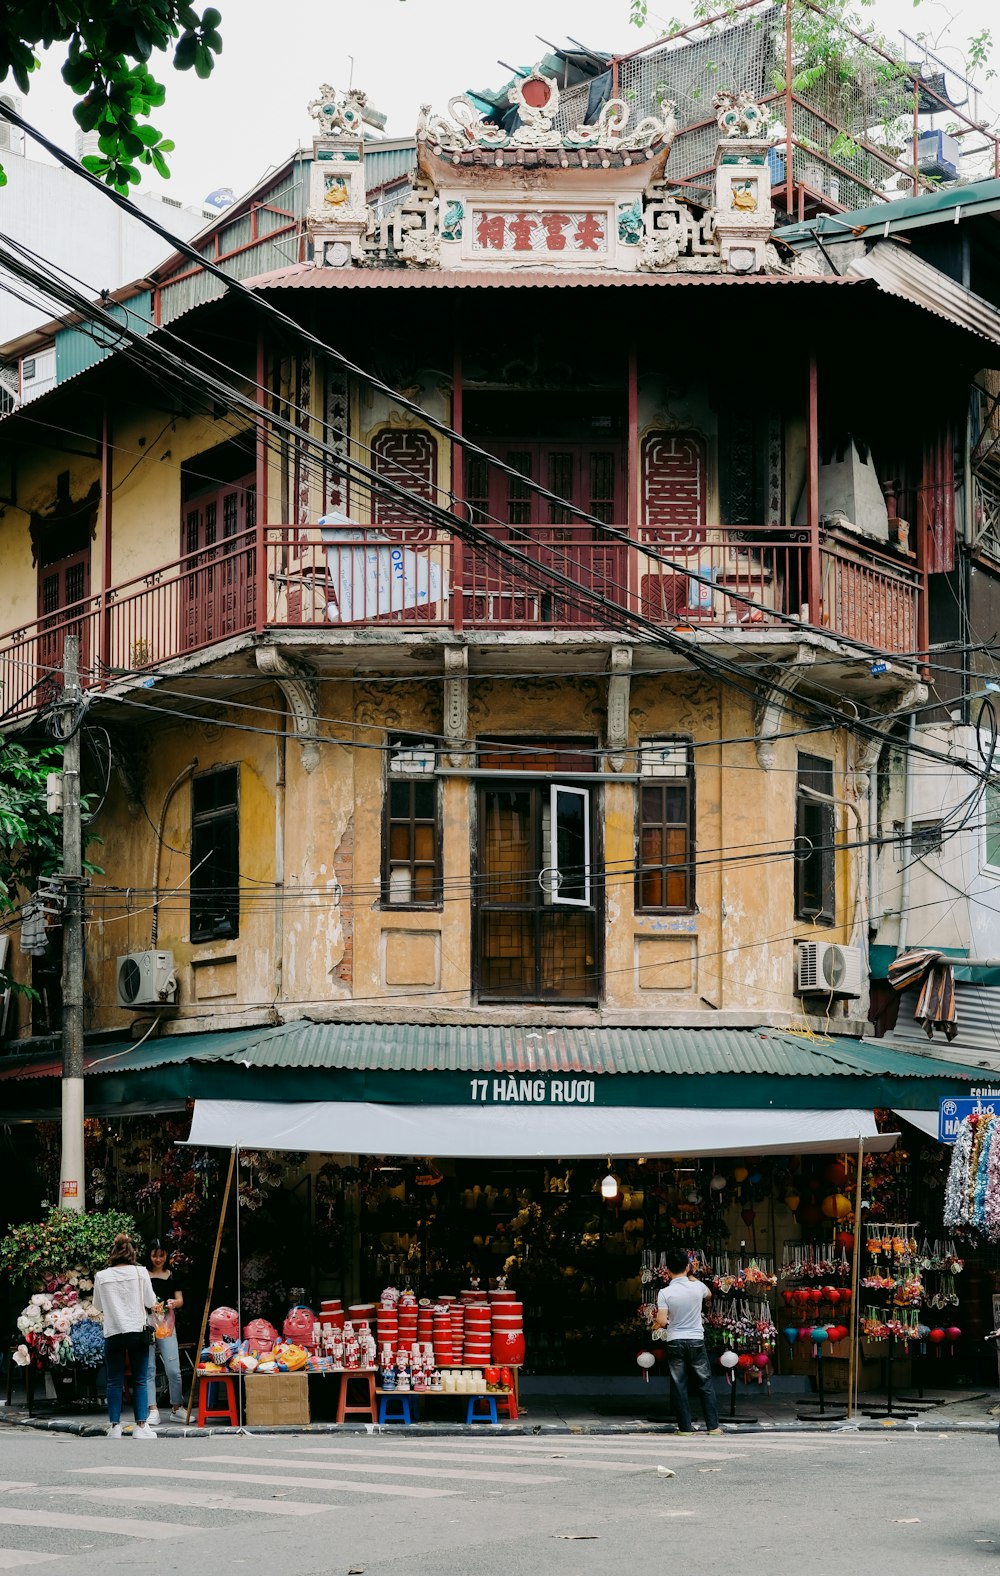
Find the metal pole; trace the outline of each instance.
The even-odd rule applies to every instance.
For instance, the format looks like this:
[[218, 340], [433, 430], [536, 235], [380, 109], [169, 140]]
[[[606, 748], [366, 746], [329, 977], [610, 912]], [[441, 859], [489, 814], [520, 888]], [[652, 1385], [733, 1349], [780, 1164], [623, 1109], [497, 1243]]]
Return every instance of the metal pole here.
[[810, 354], [808, 368], [806, 482], [807, 490], [807, 520], [809, 539], [809, 623], [816, 629], [824, 626], [824, 610], [822, 604], [819, 514], [819, 428], [817, 359], [815, 354]]
[[860, 1325], [857, 1299], [861, 1248], [861, 1216], [864, 1140], [859, 1135], [854, 1218], [854, 1244], [852, 1260], [849, 1352], [847, 1418], [852, 1417], [857, 1405], [856, 1390], [858, 1365], [857, 1360], [858, 1334]]
[[790, 222], [792, 214], [794, 195], [793, 164], [793, 117], [794, 111], [792, 78], [793, 50], [792, 0], [785, 0], [785, 112], [786, 124], [785, 157], [786, 161], [785, 176], [786, 195], [785, 200], [786, 212]]
[[63, 867], [64, 891], [62, 995], [62, 1111], [60, 1189], [60, 1208], [75, 1212], [85, 1211], [83, 1033], [83, 991], [82, 834], [80, 796], [80, 711], [82, 700], [79, 678], [79, 637], [67, 634], [64, 645], [62, 727], [64, 737], [62, 779], [63, 805]]

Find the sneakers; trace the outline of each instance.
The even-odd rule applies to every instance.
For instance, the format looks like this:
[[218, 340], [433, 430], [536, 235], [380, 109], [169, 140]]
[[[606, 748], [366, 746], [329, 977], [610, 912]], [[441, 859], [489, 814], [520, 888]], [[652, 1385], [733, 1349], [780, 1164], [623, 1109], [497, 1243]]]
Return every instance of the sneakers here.
[[135, 1425], [132, 1432], [135, 1439], [155, 1439], [158, 1437], [148, 1423], [139, 1425]]
[[171, 1420], [176, 1421], [180, 1421], [184, 1416], [184, 1407], [181, 1405], [171, 1407]]
[[706, 1431], [709, 1436], [723, 1435], [723, 1430], [720, 1426]]
[[122, 1427], [120, 1423], [108, 1425], [107, 1434], [107, 1438], [122, 1438]]
[[159, 1410], [154, 1406], [149, 1410], [146, 1421], [149, 1426], [154, 1427], [158, 1426], [160, 1422]]

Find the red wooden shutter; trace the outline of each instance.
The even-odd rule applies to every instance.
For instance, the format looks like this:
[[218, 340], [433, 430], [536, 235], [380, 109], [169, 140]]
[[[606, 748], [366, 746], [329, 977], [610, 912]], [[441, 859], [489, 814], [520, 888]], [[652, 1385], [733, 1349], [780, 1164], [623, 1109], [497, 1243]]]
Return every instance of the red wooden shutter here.
[[[432, 435], [423, 430], [384, 429], [375, 436], [372, 445], [373, 467], [378, 475], [430, 503], [437, 502], [437, 444]], [[374, 525], [406, 528], [411, 540], [426, 540], [433, 536], [434, 528], [422, 512], [409, 509], [395, 497], [374, 492], [372, 504], [372, 521]]]
[[688, 432], [652, 432], [644, 439], [642, 447], [642, 540], [677, 543], [696, 542], [704, 539], [706, 519], [705, 490], [705, 455], [703, 442], [698, 435]]

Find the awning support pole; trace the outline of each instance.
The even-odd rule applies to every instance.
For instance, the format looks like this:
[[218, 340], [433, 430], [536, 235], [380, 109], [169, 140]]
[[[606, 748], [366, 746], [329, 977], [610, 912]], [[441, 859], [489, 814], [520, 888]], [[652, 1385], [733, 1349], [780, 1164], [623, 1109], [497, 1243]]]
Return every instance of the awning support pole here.
[[195, 1351], [195, 1371], [192, 1376], [185, 1421], [185, 1427], [190, 1425], [191, 1414], [197, 1380], [197, 1365], [203, 1345], [208, 1322], [214, 1288], [215, 1277], [236, 1159], [236, 1149], [232, 1148], [230, 1155], [230, 1160], [221, 1208], [204, 1309]]
[[857, 1404], [856, 1389], [858, 1374], [858, 1335], [859, 1329], [858, 1290], [861, 1247], [861, 1215], [864, 1145], [863, 1137], [859, 1136], [858, 1145], [854, 1217], [854, 1238], [851, 1283], [850, 1331], [848, 1385], [847, 1418], [851, 1419]]

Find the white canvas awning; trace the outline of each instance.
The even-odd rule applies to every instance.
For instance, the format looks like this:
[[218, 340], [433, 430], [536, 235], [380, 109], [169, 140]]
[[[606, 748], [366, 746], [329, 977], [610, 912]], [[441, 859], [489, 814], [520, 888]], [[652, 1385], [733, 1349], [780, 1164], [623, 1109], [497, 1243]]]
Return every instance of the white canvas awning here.
[[940, 1119], [938, 1110], [929, 1111], [923, 1110], [894, 1110], [893, 1114], [899, 1116], [925, 1134], [938, 1140]]
[[617, 1158], [779, 1153], [837, 1153], [853, 1150], [863, 1138], [867, 1152], [891, 1150], [899, 1134], [879, 1134], [871, 1110], [671, 1109], [602, 1106], [545, 1109], [490, 1105], [483, 1107], [327, 1102], [295, 1103], [197, 1100], [188, 1143], [200, 1147], [294, 1150], [334, 1154], [418, 1155], [472, 1159]]

